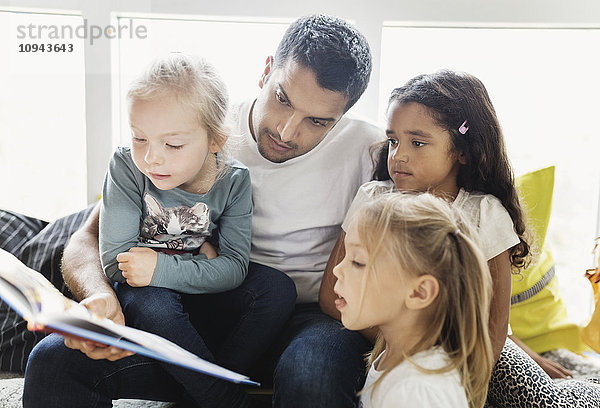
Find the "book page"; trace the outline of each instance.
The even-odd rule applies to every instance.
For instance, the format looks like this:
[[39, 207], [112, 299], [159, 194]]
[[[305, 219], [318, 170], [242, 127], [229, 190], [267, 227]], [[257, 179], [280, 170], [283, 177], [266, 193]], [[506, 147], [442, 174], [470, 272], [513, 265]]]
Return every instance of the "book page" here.
[[67, 298], [39, 273], [27, 267], [11, 254], [0, 249], [0, 297], [4, 300], [29, 323], [45, 326], [45, 330], [56, 331], [64, 335], [70, 335], [129, 350], [163, 361], [185, 367], [234, 382], [258, 385], [246, 376], [234, 372], [207, 361], [189, 352], [168, 340], [148, 332], [117, 324], [110, 320], [92, 313], [79, 303]]

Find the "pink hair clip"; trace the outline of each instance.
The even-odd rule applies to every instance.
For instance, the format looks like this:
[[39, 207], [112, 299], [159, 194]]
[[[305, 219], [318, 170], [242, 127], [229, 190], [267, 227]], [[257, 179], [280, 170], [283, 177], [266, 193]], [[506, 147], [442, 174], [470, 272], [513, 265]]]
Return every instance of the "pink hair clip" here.
[[458, 131], [463, 135], [465, 135], [469, 128], [470, 127], [466, 126], [467, 124], [467, 120], [465, 120], [459, 128]]

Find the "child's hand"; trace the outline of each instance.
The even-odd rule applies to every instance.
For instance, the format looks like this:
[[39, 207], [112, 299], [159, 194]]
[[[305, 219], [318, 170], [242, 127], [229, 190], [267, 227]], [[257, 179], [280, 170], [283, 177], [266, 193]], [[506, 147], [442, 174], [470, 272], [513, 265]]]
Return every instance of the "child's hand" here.
[[158, 254], [152, 249], [144, 247], [133, 247], [128, 252], [117, 254], [118, 267], [121, 271], [128, 284], [133, 287], [141, 287], [149, 285], [153, 276], [157, 264]]
[[567, 369], [559, 363], [549, 359], [543, 357], [538, 355], [534, 360], [551, 378], [555, 379], [559, 378], [564, 379], [568, 379], [573, 377], [573, 373]]
[[206, 241], [201, 245], [199, 253], [206, 255], [207, 259], [211, 259], [216, 258], [218, 254], [217, 253], [215, 247], [207, 241]]

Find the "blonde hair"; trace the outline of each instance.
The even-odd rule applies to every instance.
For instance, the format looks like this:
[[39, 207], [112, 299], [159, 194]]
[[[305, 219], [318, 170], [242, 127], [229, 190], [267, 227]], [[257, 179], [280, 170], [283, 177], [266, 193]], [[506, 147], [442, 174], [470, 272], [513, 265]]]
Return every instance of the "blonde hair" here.
[[153, 61], [145, 72], [133, 81], [127, 94], [127, 100], [129, 104], [138, 100], [148, 100], [165, 97], [173, 97], [177, 102], [190, 107], [195, 114], [197, 122], [207, 130], [209, 141], [215, 141], [220, 147], [221, 159], [218, 164], [218, 172], [217, 177], [221, 177], [229, 167], [230, 158], [229, 149], [227, 144], [231, 131], [227, 123], [227, 115], [229, 98], [226, 85], [212, 64], [203, 58], [192, 56], [182, 53], [174, 52]]
[[[405, 359], [410, 361], [410, 356], [422, 350], [423, 344], [433, 344], [441, 347], [450, 356], [450, 364], [438, 370], [428, 370], [418, 366], [420, 370], [430, 373], [442, 373], [456, 369], [460, 374], [470, 407], [482, 407], [485, 402], [493, 364], [493, 358], [488, 329], [489, 312], [492, 293], [492, 284], [487, 262], [475, 242], [476, 233], [467, 221], [447, 202], [428, 193], [417, 194], [405, 193], [388, 193], [382, 195], [362, 208], [357, 217], [359, 238], [364, 244], [370, 260], [376, 259], [379, 252], [386, 251], [394, 256], [402, 270], [417, 276], [428, 274], [435, 277], [439, 283], [439, 294], [429, 307], [431, 320], [421, 341], [404, 355], [399, 357], [391, 366], [395, 366]], [[373, 350], [368, 357], [369, 368], [386, 347], [383, 337], [379, 335]], [[377, 272], [371, 265], [363, 281], [363, 292], [370, 279], [375, 279]], [[390, 370], [386, 371], [374, 384], [372, 392]]]

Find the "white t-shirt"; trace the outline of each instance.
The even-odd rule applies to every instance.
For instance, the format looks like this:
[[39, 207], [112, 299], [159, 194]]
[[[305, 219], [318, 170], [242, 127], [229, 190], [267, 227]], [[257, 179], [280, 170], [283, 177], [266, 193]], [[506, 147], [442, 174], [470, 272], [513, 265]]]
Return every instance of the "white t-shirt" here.
[[351, 202], [360, 186], [372, 177], [372, 164], [368, 148], [375, 142], [384, 140], [384, 131], [371, 124], [345, 115], [315, 148], [303, 155], [281, 163], [274, 163], [264, 158], [259, 152], [249, 128], [249, 113], [253, 100], [232, 107], [233, 122], [236, 127], [233, 133], [242, 135], [245, 142], [234, 151], [234, 157], [249, 167], [252, 185], [254, 209], [252, 225], [251, 261], [269, 266], [287, 273], [295, 282], [298, 294], [298, 303], [317, 302], [321, 278], [332, 249], [341, 231], [340, 226]]
[[[479, 235], [479, 245], [486, 259], [489, 260], [509, 249], [520, 242], [519, 238], [515, 231], [511, 217], [499, 200], [493, 195], [474, 192], [468, 192], [461, 188], [451, 206], [461, 209], [472, 223], [478, 227]], [[387, 192], [396, 191], [392, 180], [374, 181], [366, 183], [360, 187], [341, 227], [346, 231], [358, 208], [378, 195]]]
[[[365, 384], [364, 391], [361, 395], [359, 408], [397, 408], [401, 407], [456, 408], [468, 408], [468, 403], [465, 391], [461, 383], [460, 375], [456, 369], [442, 374], [430, 374], [422, 372], [410, 361], [405, 360], [391, 370], [378, 385], [374, 392], [370, 387], [383, 373], [376, 368], [385, 350], [376, 360], [369, 370]], [[420, 352], [410, 358], [421, 367], [429, 369], [440, 369], [448, 364], [448, 355], [439, 347], [435, 347], [428, 350]]]

